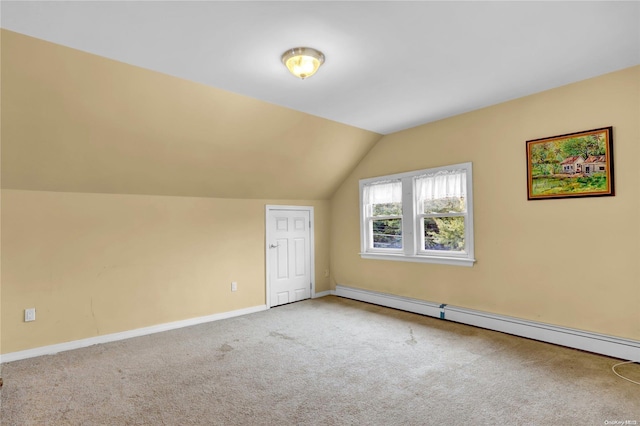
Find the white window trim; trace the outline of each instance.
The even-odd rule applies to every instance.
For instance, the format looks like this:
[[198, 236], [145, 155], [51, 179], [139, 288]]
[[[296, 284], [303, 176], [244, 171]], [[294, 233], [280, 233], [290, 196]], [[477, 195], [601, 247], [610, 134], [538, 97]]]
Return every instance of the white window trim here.
[[[474, 257], [473, 206], [473, 193], [472, 162], [463, 163], [421, 170], [364, 179], [360, 180], [359, 187], [361, 258], [369, 259], [441, 264], [471, 267], [476, 261]], [[435, 173], [439, 171], [453, 169], [466, 169], [467, 199], [467, 221], [465, 225], [465, 239], [467, 252], [461, 253], [446, 252], [442, 254], [438, 253], [432, 253], [419, 250], [419, 236], [420, 226], [417, 219], [417, 212], [414, 177], [421, 175]], [[403, 217], [402, 221], [403, 249], [371, 249], [367, 243], [369, 236], [367, 219], [364, 206], [363, 193], [365, 185], [384, 180], [398, 180], [402, 180], [403, 190]]]

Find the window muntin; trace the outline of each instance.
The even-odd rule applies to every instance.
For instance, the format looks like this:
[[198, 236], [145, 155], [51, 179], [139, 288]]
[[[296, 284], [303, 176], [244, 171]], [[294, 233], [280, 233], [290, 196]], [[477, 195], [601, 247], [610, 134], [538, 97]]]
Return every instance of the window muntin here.
[[360, 180], [361, 226], [362, 258], [382, 259], [472, 266], [475, 261], [473, 257], [473, 220], [472, 171], [471, 162], [455, 165]]

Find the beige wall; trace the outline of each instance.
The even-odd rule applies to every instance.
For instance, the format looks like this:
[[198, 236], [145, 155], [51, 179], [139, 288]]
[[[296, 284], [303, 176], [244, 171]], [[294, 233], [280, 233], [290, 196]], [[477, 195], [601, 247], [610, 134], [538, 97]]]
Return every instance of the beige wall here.
[[[236, 94], [104, 58], [1, 29], [2, 117], [2, 228], [0, 354], [265, 304], [264, 222], [265, 204], [314, 205], [316, 224], [316, 292], [330, 289], [324, 274], [328, 264], [329, 197], [353, 167], [378, 140], [380, 135]], [[38, 320], [24, 324], [23, 309], [35, 306]], [[230, 281], [238, 281], [239, 292], [230, 292]]]
[[[640, 66], [624, 70], [386, 136], [374, 147], [332, 197], [331, 255], [332, 283], [389, 293], [634, 339], [640, 339], [640, 144]], [[456, 163], [473, 161], [474, 175], [476, 264], [473, 268], [360, 259], [359, 254], [358, 179]], [[613, 125], [616, 190], [615, 197], [527, 201], [525, 141], [550, 136]], [[585, 244], [576, 243], [583, 235]]]
[[[2, 190], [2, 349], [5, 353], [250, 307], [265, 305], [265, 204], [312, 205], [315, 213], [316, 292], [328, 290], [328, 279], [323, 275], [329, 264], [328, 243], [329, 201], [242, 200], [135, 195], [69, 193], [12, 190]], [[37, 321], [28, 323], [23, 322], [23, 309], [36, 307]], [[238, 281], [238, 292], [230, 292], [230, 281]]]

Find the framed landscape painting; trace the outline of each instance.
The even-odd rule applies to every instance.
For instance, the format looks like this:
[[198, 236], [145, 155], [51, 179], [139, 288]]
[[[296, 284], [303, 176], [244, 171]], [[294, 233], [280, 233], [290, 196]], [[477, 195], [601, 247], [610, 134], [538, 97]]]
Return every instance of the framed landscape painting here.
[[597, 129], [526, 141], [528, 185], [527, 192], [529, 200], [593, 196], [614, 196], [613, 143], [612, 127], [606, 127]]

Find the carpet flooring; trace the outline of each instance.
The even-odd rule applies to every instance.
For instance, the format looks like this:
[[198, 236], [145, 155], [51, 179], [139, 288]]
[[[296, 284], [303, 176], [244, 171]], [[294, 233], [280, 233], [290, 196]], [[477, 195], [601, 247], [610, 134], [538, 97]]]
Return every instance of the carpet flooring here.
[[[5, 364], [1, 370], [5, 385], [0, 392], [0, 422], [3, 426], [24, 425], [494, 425], [567, 425], [640, 424], [640, 387], [613, 375], [610, 367], [620, 360], [337, 297], [328, 297], [300, 302], [241, 317]], [[619, 367], [619, 372], [640, 382], [640, 365], [630, 364]]]

